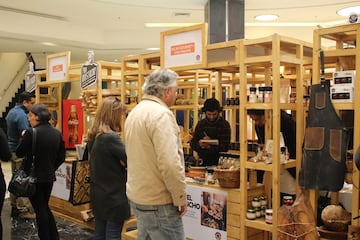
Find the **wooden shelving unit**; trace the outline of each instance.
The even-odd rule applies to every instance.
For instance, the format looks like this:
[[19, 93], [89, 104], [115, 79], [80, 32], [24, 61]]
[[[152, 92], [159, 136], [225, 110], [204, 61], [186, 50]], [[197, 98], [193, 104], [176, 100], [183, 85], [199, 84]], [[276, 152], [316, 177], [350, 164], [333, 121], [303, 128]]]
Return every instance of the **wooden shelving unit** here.
[[[240, 129], [248, 129], [247, 112], [248, 109], [261, 109], [265, 110], [266, 121], [265, 128], [265, 140], [272, 139], [273, 143], [272, 164], [257, 163], [249, 162], [247, 148], [248, 140], [246, 131], [240, 131], [240, 189], [247, 189], [248, 179], [249, 174], [255, 170], [264, 170], [266, 180], [264, 183], [265, 191], [268, 201], [268, 207], [273, 209], [273, 224], [269, 224], [265, 223], [264, 219], [256, 220], [247, 220], [245, 216], [249, 206], [247, 202], [248, 196], [248, 191], [240, 191], [240, 208], [241, 218], [240, 239], [248, 239], [248, 229], [253, 228], [265, 231], [263, 235], [264, 239], [277, 239], [277, 227], [278, 209], [280, 206], [280, 172], [281, 168], [288, 168], [296, 166], [298, 171], [300, 165], [302, 140], [304, 127], [303, 114], [304, 110], [303, 103], [304, 62], [312, 59], [312, 48], [311, 44], [291, 38], [286, 37], [275, 34], [265, 38], [250, 40], [243, 40], [240, 44], [240, 55], [239, 59], [240, 73], [240, 104], [239, 108], [240, 112]], [[285, 165], [280, 164], [280, 110], [290, 110], [296, 113], [297, 137], [296, 141], [297, 151], [297, 159], [292, 161]], [[281, 78], [280, 66], [293, 69], [293, 81], [295, 81], [296, 99], [296, 103], [281, 103], [280, 98], [280, 87], [281, 83], [285, 78]], [[247, 98], [247, 88], [254, 80], [272, 86], [272, 102], [268, 103], [248, 103]], [[250, 186], [255, 185], [251, 181]]]
[[[336, 110], [340, 115], [343, 110], [349, 110], [354, 111], [354, 123], [353, 130], [354, 134], [353, 139], [353, 149], [355, 153], [360, 143], [360, 96], [359, 92], [360, 86], [360, 24], [350, 24], [346, 25], [328, 28], [323, 28], [314, 30], [313, 75], [313, 83], [320, 83], [321, 70], [319, 52], [321, 48], [324, 52], [325, 69], [330, 75], [326, 75], [326, 79], [331, 78], [331, 73], [331, 71], [352, 70], [356, 70], [357, 73], [354, 88], [354, 100], [351, 102], [333, 104]], [[353, 166], [352, 179], [354, 186], [352, 190], [352, 217], [359, 216], [359, 210], [360, 206], [359, 199], [359, 189], [355, 186], [359, 186], [360, 180], [359, 172], [354, 164]], [[343, 57], [352, 60], [351, 66], [344, 66], [341, 61]], [[360, 225], [360, 219], [352, 220], [352, 225]], [[315, 204], [316, 197], [316, 193], [314, 190], [311, 201]], [[331, 48], [326, 46], [336, 46]]]
[[[42, 79], [46, 79], [46, 70], [42, 70], [40, 71], [35, 71], [37, 79], [37, 86], [35, 90], [36, 99], [36, 103], [42, 103], [46, 105], [52, 114], [51, 124], [55, 127], [60, 131], [62, 131], [62, 86], [63, 82], [52, 82], [42, 81]], [[46, 90], [44, 94], [40, 89]], [[57, 117], [54, 120], [54, 114]]]

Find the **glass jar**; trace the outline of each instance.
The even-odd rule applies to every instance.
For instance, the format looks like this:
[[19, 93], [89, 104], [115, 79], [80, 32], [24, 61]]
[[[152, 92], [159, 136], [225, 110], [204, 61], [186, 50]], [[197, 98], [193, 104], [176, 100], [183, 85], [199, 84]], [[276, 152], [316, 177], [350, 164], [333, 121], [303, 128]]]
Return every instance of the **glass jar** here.
[[259, 86], [258, 88], [258, 92], [257, 99], [258, 103], [263, 103], [264, 101], [264, 97], [265, 87], [263, 86]]
[[290, 92], [290, 103], [295, 103], [296, 101], [296, 92], [292, 92], [291, 94]]
[[256, 211], [253, 209], [248, 209], [246, 215], [247, 219], [251, 220], [255, 220], [256, 218]]
[[252, 203], [252, 207], [257, 208], [255, 207], [260, 207], [261, 206], [261, 202], [260, 202], [259, 198], [255, 197], [254, 199], [253, 197]]
[[263, 197], [260, 197], [261, 206], [267, 206], [267, 200], [265, 196], [261, 196]]
[[261, 206], [260, 209], [261, 217], [264, 217], [265, 215], [266, 207], [265, 206]]
[[256, 103], [257, 101], [257, 97], [256, 92], [257, 88], [255, 87], [250, 87], [249, 103]]
[[260, 218], [261, 216], [261, 208], [260, 207], [256, 207], [255, 210], [255, 212], [256, 218]]
[[272, 220], [273, 210], [271, 209], [266, 209], [265, 212], [265, 222], [268, 224], [272, 224]]
[[292, 196], [287, 195], [283, 196], [282, 203], [282, 204], [288, 206], [292, 206], [292, 205], [294, 201]]
[[272, 86], [267, 86], [265, 87], [264, 98], [264, 102], [267, 103], [271, 103], [272, 101]]

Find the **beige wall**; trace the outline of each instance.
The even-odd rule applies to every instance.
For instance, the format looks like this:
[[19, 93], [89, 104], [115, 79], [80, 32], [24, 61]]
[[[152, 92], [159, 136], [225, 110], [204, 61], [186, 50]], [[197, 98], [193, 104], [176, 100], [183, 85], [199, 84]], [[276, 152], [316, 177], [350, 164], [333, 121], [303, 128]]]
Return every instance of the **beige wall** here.
[[2, 113], [5, 109], [11, 99], [24, 79], [26, 73], [29, 69], [28, 62], [25, 53], [0, 53], [0, 112]]

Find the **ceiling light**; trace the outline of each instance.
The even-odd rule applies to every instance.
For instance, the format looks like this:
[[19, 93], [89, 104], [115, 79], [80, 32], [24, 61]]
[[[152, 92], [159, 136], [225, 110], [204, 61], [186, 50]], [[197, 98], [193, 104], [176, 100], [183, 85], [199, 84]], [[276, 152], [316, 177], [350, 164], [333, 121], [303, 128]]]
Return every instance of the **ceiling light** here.
[[259, 15], [255, 17], [256, 20], [261, 21], [271, 21], [275, 20], [279, 18], [279, 16], [270, 14], [266, 15]]
[[49, 46], [56, 46], [56, 44], [55, 43], [47, 42], [41, 42], [42, 45]]
[[347, 17], [351, 15], [349, 14], [360, 14], [360, 6], [352, 6], [354, 7], [345, 8], [338, 10], [337, 13], [338, 15]]
[[151, 28], [160, 27], [185, 27], [195, 25], [199, 23], [145, 23], [145, 27]]
[[157, 47], [149, 47], [151, 48], [146, 48], [146, 50], [151, 51], [157, 51], [161, 49]]

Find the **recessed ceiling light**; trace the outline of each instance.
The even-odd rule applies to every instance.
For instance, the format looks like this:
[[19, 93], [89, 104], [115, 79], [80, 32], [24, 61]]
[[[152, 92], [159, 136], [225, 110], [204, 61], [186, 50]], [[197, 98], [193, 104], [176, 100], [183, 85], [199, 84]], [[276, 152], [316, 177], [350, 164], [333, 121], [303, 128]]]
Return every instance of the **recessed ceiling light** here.
[[157, 47], [149, 47], [151, 48], [146, 48], [146, 50], [151, 51], [157, 51], [161, 49]]
[[351, 7], [338, 10], [337, 13], [338, 15], [347, 17], [351, 15], [349, 14], [360, 14], [360, 6], [355, 6]]
[[275, 20], [279, 18], [279, 16], [270, 14], [266, 15], [259, 15], [255, 17], [256, 20], [261, 21], [271, 21]]
[[41, 42], [42, 45], [49, 46], [56, 46], [56, 44], [55, 43], [47, 42]]

